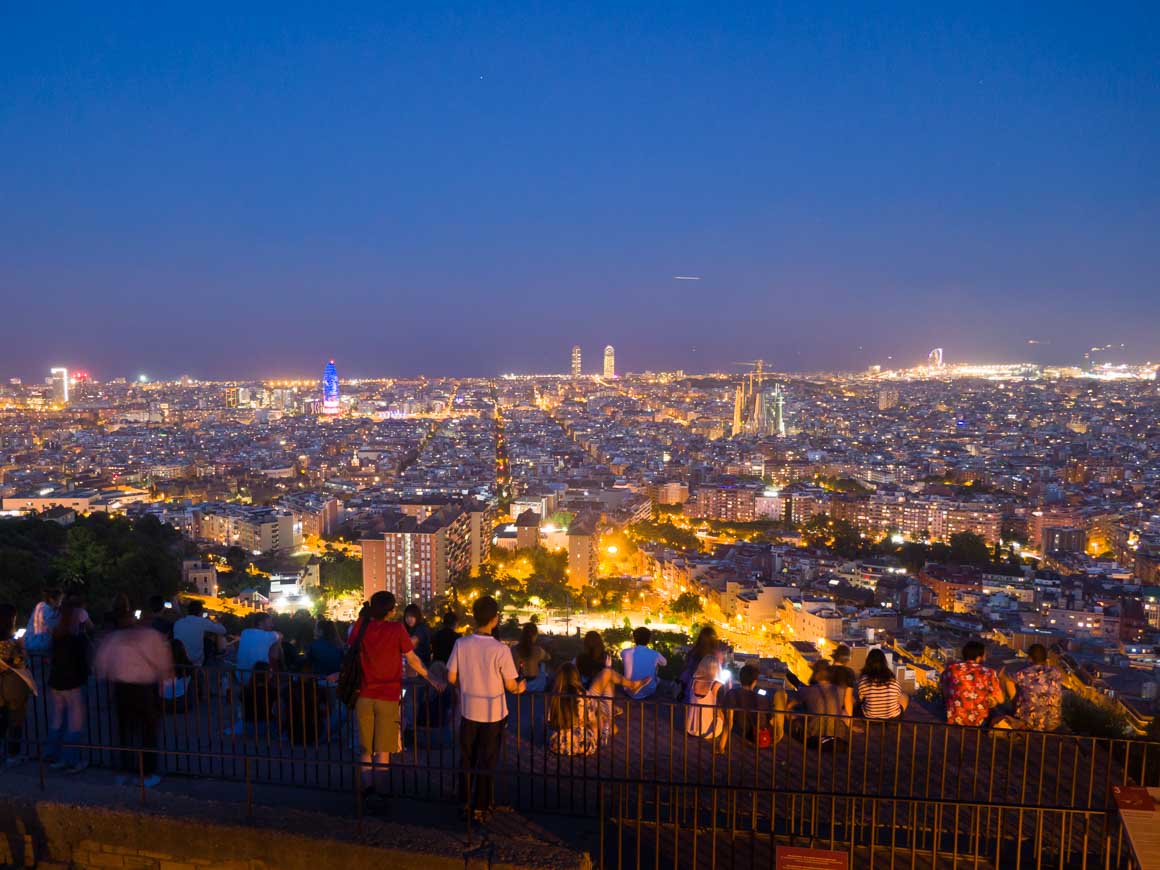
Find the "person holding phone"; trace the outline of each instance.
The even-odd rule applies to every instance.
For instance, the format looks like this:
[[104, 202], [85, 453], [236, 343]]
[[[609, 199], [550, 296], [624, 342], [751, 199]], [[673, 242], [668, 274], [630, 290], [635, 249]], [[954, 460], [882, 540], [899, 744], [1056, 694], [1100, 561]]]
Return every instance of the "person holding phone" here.
[[731, 711], [733, 734], [751, 742], [757, 742], [758, 731], [768, 725], [771, 702], [765, 690], [756, 689], [759, 676], [758, 667], [748, 664], [742, 667], [739, 676], [739, 683], [725, 693], [723, 700], [723, 706]]
[[726, 712], [722, 707], [721, 700], [726, 690], [728, 677], [724, 683], [719, 679], [722, 669], [715, 654], [703, 657], [693, 673], [689, 688], [688, 703], [686, 710], [686, 731], [689, 735], [701, 738], [711, 743], [715, 752], [723, 753], [727, 746], [729, 735]]

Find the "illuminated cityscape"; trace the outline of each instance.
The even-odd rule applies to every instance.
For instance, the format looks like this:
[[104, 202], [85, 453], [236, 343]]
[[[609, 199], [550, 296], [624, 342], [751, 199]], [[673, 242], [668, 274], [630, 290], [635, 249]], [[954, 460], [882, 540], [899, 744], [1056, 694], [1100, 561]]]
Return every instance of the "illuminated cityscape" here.
[[0, 867], [146, 870], [347, 870], [358, 867], [500, 867], [522, 870], [1160, 869], [1160, 161], [1160, 18], [1155, 4], [913, 4], [879, 9], [847, 4], [376, 4], [145, 5], [141, 9], [13, 4], [0, 29], [0, 287]]

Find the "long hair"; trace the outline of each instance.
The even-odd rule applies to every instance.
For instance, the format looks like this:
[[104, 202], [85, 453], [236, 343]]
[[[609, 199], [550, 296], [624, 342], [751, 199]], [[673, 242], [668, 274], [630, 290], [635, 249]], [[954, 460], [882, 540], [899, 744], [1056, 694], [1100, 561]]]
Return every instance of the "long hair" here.
[[871, 649], [868, 654], [860, 676], [875, 684], [885, 684], [895, 680], [894, 675], [890, 669], [885, 655], [881, 649]]
[[706, 683], [711, 685], [718, 675], [720, 669], [720, 665], [715, 655], [711, 654], [701, 658], [694, 673], [693, 680], [693, 685], [700, 683]]
[[78, 627], [75, 623], [82, 604], [76, 595], [69, 595], [64, 598], [60, 609], [58, 622], [53, 631], [53, 637], [64, 637], [75, 632]]
[[606, 654], [603, 639], [597, 631], [590, 631], [583, 637], [583, 652], [577, 657], [576, 665], [582, 678], [591, 680], [601, 673], [606, 666]]
[[707, 626], [701, 629], [690, 652], [690, 657], [694, 660], [700, 663], [703, 658], [710, 655], [716, 655], [719, 644], [718, 636], [716, 631], [712, 626]]
[[517, 654], [520, 659], [526, 659], [530, 657], [538, 635], [538, 629], [535, 623], [529, 622], [523, 625], [521, 636], [516, 646], [516, 650]]
[[578, 667], [574, 664], [568, 661], [559, 668], [554, 679], [548, 712], [548, 724], [558, 730], [567, 730], [572, 728], [579, 718], [580, 706], [580, 698], [585, 694]]
[[413, 603], [407, 605], [404, 611], [404, 622], [409, 617], [414, 617], [416, 628], [422, 625], [426, 625], [422, 612], [418, 605]]

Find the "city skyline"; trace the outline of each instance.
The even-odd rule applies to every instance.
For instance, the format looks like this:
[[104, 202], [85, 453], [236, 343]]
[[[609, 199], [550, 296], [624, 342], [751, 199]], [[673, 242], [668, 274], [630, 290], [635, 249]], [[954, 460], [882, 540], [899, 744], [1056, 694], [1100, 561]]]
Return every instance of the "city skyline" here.
[[227, 40], [213, 8], [176, 21], [162, 9], [133, 19], [79, 12], [68, 29], [31, 7], [10, 15], [0, 41], [6, 111], [0, 121], [0, 254], [5, 310], [0, 371], [31, 378], [48, 365], [88, 365], [94, 372], [189, 371], [204, 377], [312, 372], [329, 343], [350, 372], [434, 373], [558, 371], [560, 346], [623, 347], [621, 368], [711, 370], [760, 355], [778, 370], [856, 369], [920, 357], [939, 345], [959, 359], [1072, 363], [1089, 347], [1124, 344], [1128, 362], [1160, 358], [1155, 315], [1159, 177], [1150, 153], [1160, 127], [1155, 31], [1146, 8], [1096, 20], [1079, 5], [1035, 12], [930, 5], [883, 20], [802, 5], [752, 11], [667, 5], [610, 15], [499, 6], [461, 16], [430, 6], [398, 16], [371, 5], [330, 16], [288, 9], [278, 30], [259, 19], [234, 21]]

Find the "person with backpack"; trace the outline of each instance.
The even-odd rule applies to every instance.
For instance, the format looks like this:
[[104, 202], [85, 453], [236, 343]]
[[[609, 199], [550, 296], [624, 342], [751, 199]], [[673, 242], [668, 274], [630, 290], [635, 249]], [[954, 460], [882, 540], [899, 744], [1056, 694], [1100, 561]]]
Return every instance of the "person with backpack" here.
[[404, 658], [412, 670], [438, 690], [443, 688], [435, 683], [423, 662], [416, 653], [404, 623], [389, 620], [396, 607], [395, 595], [386, 591], [379, 591], [372, 596], [368, 607], [353, 628], [351, 646], [340, 677], [340, 693], [346, 696], [342, 699], [350, 704], [353, 686], [358, 685], [354, 704], [360, 741], [361, 779], [364, 797], [386, 797], [378, 784], [384, 783], [391, 754], [402, 751], [400, 713], [403, 684], [403, 664]]

